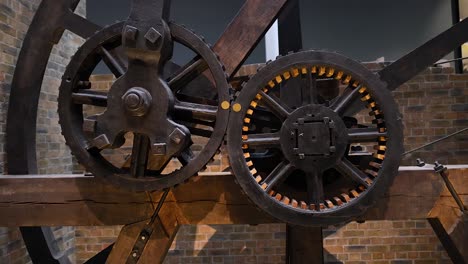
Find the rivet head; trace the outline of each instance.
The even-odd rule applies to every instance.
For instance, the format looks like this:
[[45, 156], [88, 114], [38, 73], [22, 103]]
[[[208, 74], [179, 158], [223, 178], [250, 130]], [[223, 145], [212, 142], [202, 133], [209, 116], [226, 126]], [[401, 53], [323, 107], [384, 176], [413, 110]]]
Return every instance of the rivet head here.
[[240, 112], [242, 110], [242, 106], [238, 103], [234, 104], [232, 108], [234, 112]]
[[221, 104], [221, 108], [225, 110], [228, 110], [230, 107], [230, 103], [227, 101], [223, 101]]

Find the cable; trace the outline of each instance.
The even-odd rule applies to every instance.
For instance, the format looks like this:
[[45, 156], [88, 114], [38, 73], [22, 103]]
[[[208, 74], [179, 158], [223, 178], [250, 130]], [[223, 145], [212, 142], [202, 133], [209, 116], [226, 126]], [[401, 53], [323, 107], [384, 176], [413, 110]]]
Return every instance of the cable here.
[[468, 131], [468, 127], [461, 130], [434, 141], [426, 144], [422, 146], [406, 152], [402, 154], [404, 155], [403, 156], [407, 155], [414, 152], [427, 147], [435, 144], [445, 140], [449, 138], [462, 133], [466, 131]]

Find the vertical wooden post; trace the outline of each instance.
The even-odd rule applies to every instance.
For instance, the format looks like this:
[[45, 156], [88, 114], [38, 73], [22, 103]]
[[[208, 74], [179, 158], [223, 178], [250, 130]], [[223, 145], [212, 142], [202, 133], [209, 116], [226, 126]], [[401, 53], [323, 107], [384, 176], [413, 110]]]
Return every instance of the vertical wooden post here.
[[284, 9], [278, 18], [279, 46], [279, 51], [280, 55], [285, 55], [289, 52], [296, 52], [302, 49], [303, 47], [302, 33], [301, 20], [300, 7], [299, 0], [288, 0], [287, 4], [286, 4]]
[[[452, 16], [452, 24], [454, 25], [460, 22], [460, 5], [459, 0], [452, 0], [451, 2]], [[456, 73], [460, 74], [463, 73], [464, 68], [463, 65], [463, 60], [459, 60], [454, 62], [455, 64], [455, 69]], [[455, 49], [454, 54], [455, 59], [463, 58], [462, 49], [463, 48], [459, 47]]]
[[286, 255], [286, 263], [289, 264], [311, 264], [309, 263], [319, 264], [324, 262], [323, 253], [323, 242], [322, 227], [305, 227], [288, 225], [286, 230], [287, 234], [287, 240], [286, 244], [287, 248]]
[[[287, 225], [286, 234], [286, 264], [298, 264], [323, 263], [323, 236], [321, 227], [307, 227]], [[284, 55], [291, 51], [296, 52], [303, 48], [300, 9], [299, 0], [289, 0], [278, 19], [279, 35], [279, 50], [281, 55]], [[297, 93], [289, 89], [281, 89], [281, 97], [287, 101], [294, 102], [298, 100], [302, 101], [302, 98], [289, 98], [292, 97], [297, 97]]]

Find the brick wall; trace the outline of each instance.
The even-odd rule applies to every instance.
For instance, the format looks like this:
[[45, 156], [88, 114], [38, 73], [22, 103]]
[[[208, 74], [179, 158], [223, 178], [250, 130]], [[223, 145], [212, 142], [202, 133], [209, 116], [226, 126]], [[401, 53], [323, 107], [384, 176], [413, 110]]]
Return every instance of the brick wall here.
[[[451, 263], [445, 251], [427, 221], [423, 220], [416, 221], [370, 221], [362, 224], [352, 223], [340, 228], [331, 228], [324, 230], [324, 253], [325, 263], [332, 264], [342, 263], [349, 264], [364, 264], [368, 263], [387, 264], [447, 264]], [[281, 264], [285, 262], [286, 247], [286, 226], [282, 224], [267, 224], [258, 226], [242, 225], [182, 226], [172, 246], [164, 263], [169, 264], [202, 263], [262, 263]], [[118, 235], [121, 226], [113, 227], [77, 227], [76, 234], [77, 263], [82, 263], [92, 256], [112, 243]]]
[[364, 263], [389, 264], [428, 264], [451, 263], [446, 253], [428, 222], [425, 220], [417, 221], [371, 221], [361, 224], [355, 223], [351, 223], [342, 228], [325, 230], [323, 235], [327, 237], [324, 242], [324, 247], [326, 251], [325, 257], [326, 263], [366, 264]]
[[[405, 146], [406, 150], [410, 150], [447, 135], [468, 127], [468, 74], [455, 74], [452, 68], [442, 68], [438, 67], [428, 69], [418, 76], [405, 84], [393, 93], [399, 105], [404, 118], [405, 130]], [[404, 164], [410, 164], [415, 165], [415, 158], [421, 158], [427, 162], [432, 163], [437, 160], [445, 164], [464, 164], [468, 163], [468, 132], [461, 134], [443, 142], [416, 152], [404, 158]]]
[[[63, 72], [71, 56], [81, 43], [82, 39], [70, 33], [65, 33], [59, 45], [55, 47], [47, 68], [40, 97], [37, 124], [37, 148], [39, 172], [43, 174], [56, 173], [70, 173], [72, 169], [72, 157], [69, 150], [64, 144], [64, 140], [60, 133], [60, 127], [58, 123], [57, 106], [58, 89]], [[5, 174], [5, 135], [10, 86], [21, 46], [30, 22], [41, 0], [0, 0], [0, 172]], [[0, 263], [31, 263], [21, 237], [19, 229], [15, 228], [0, 228]], [[73, 227], [53, 228], [59, 247], [64, 250], [74, 248], [75, 231]], [[82, 2], [76, 11], [81, 14], [85, 14], [85, 1]], [[74, 259], [74, 253], [70, 258]]]

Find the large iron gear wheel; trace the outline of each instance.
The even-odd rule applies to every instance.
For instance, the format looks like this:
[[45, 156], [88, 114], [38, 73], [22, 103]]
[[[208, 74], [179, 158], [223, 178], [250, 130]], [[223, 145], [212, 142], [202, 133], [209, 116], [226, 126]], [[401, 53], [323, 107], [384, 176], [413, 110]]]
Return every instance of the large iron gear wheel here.
[[[59, 94], [59, 118], [65, 140], [80, 163], [92, 174], [106, 179], [117, 186], [135, 191], [161, 190], [181, 183], [198, 173], [206, 165], [219, 149], [225, 134], [229, 116], [229, 86], [224, 69], [216, 55], [202, 39], [191, 31], [174, 23], [169, 24], [174, 41], [189, 49], [198, 56], [208, 65], [208, 78], [199, 79], [176, 88], [170, 87], [173, 91], [175, 100], [173, 108], [170, 112], [170, 117], [178, 127], [171, 136], [171, 140], [179, 144], [181, 140], [186, 146], [180, 151], [170, 154], [156, 169], [152, 168], [152, 151], [146, 138], [126, 127], [118, 127], [116, 134], [120, 133], [115, 141], [109, 142], [105, 133], [97, 129], [101, 120], [100, 115], [89, 115], [90, 108], [108, 109], [108, 102], [114, 102], [116, 97], [109, 92], [92, 90], [89, 78], [100, 61], [105, 61], [117, 78], [125, 73], [126, 63], [119, 55], [121, 44], [123, 23], [119, 23], [103, 29], [87, 40], [85, 44], [77, 51], [65, 72]], [[124, 134], [128, 132], [133, 132], [133, 148], [126, 166], [122, 168], [112, 163], [103, 153], [120, 149], [126, 140]], [[199, 90], [207, 86], [212, 89], [213, 98], [199, 98], [181, 93], [187, 85]], [[208, 138], [207, 143], [203, 148], [195, 153], [190, 148], [194, 135]], [[181, 167], [171, 172], [164, 172], [164, 168], [173, 159], [178, 159]], [[164, 69], [169, 74], [179, 71], [178, 78], [183, 78], [183, 71], [168, 63]], [[145, 131], [151, 131], [151, 127], [159, 126], [148, 121], [138, 123], [145, 126]], [[134, 93], [127, 97], [130, 104], [135, 103], [130, 99], [137, 99], [139, 91], [127, 91]], [[154, 96], [148, 95], [154, 103], [162, 103]], [[146, 89], [141, 96], [146, 97]], [[112, 95], [113, 101], [109, 101]]]
[[[305, 51], [281, 57], [266, 65], [245, 85], [234, 103], [228, 130], [228, 148], [232, 168], [239, 184], [251, 200], [260, 208], [280, 220], [291, 224], [309, 226], [322, 226], [335, 225], [356, 220], [385, 193], [397, 173], [403, 148], [402, 122], [397, 106], [391, 94], [374, 73], [361, 64], [336, 53], [320, 51]], [[372, 124], [365, 126], [350, 121], [358, 119], [348, 116], [347, 111], [360, 100], [368, 111]], [[300, 85], [302, 89], [302, 106], [294, 107], [287, 104], [282, 96], [293, 85]], [[339, 95], [327, 99], [317, 83], [325, 80], [341, 82]], [[255, 125], [266, 117], [265, 112], [271, 112], [270, 127]], [[355, 148], [366, 148], [373, 153], [367, 155], [362, 152], [352, 153]], [[361, 114], [355, 118], [366, 119]]]

